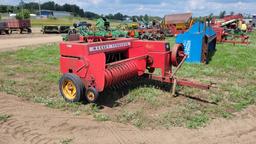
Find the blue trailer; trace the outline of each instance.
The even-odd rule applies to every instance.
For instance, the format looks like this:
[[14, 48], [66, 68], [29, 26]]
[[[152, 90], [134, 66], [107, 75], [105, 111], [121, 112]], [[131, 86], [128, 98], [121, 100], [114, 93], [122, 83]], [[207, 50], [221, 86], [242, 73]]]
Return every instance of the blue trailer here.
[[196, 22], [188, 31], [182, 34], [177, 35], [176, 39], [176, 43], [181, 43], [184, 45], [185, 51], [184, 49], [185, 52], [188, 56], [186, 60], [186, 62], [193, 63], [208, 63], [211, 59], [211, 58], [215, 51], [216, 45], [216, 34], [212, 28], [205, 23], [203, 22]]

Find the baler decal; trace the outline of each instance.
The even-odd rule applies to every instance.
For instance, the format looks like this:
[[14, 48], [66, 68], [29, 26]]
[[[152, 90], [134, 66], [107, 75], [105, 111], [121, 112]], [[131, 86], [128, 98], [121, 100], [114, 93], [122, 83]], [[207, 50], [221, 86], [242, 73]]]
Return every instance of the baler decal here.
[[190, 55], [191, 45], [191, 40], [188, 40], [183, 42], [184, 44], [185, 50], [184, 48], [185, 54], [187, 54], [189, 59]]
[[131, 42], [122, 42], [124, 43], [109, 44], [105, 45], [101, 45], [89, 47], [89, 52], [93, 52], [100, 51], [108, 49], [120, 48], [124, 47], [131, 46]]

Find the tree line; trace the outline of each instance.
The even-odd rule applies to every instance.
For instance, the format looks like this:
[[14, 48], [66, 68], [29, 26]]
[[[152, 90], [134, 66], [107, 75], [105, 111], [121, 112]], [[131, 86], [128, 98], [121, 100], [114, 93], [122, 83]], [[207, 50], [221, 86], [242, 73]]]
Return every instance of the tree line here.
[[[64, 11], [69, 12], [74, 16], [84, 17], [88, 18], [93, 19], [101, 17], [105, 17], [109, 19], [120, 20], [124, 20], [127, 18], [133, 19], [134, 20], [139, 19], [141, 20], [143, 18], [148, 21], [149, 17], [148, 15], [140, 16], [131, 16], [125, 15], [119, 12], [115, 14], [100, 15], [96, 13], [88, 11], [84, 11], [83, 9], [78, 6], [74, 4], [68, 4], [60, 5], [54, 2], [55, 1], [50, 1], [48, 2], [47, 2], [40, 4], [41, 9], [47, 10], [60, 11]], [[22, 7], [31, 13], [37, 13], [39, 8], [39, 4], [34, 2], [31, 2], [27, 3], [21, 3], [17, 6], [7, 5], [0, 5], [0, 13], [18, 13], [20, 12]]]
[[[76, 16], [92, 18], [96, 18], [100, 16], [99, 15], [95, 13], [91, 12], [84, 11], [83, 9], [76, 5], [75, 4], [73, 5], [68, 4], [60, 5], [52, 1], [48, 1], [50, 2], [47, 2], [40, 4], [41, 9], [49, 10], [60, 11], [64, 11], [72, 13], [72, 15]], [[34, 2], [31, 2], [27, 3], [20, 3], [19, 6], [4, 5], [0, 5], [0, 13], [18, 13], [21, 9], [22, 7], [27, 10], [31, 12], [29, 13], [37, 13], [39, 8], [39, 4]]]

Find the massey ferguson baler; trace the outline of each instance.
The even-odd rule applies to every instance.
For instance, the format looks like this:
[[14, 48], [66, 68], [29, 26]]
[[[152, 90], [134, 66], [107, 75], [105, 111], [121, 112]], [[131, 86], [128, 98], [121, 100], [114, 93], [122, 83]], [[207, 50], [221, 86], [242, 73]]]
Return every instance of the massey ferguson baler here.
[[[60, 92], [66, 101], [71, 102], [77, 102], [85, 98], [86, 98], [88, 102], [95, 102], [99, 96], [99, 92], [103, 92], [107, 88], [114, 86], [136, 77], [143, 77], [167, 83], [173, 83], [173, 89], [172, 91], [174, 94], [176, 85], [189, 86], [204, 89], [209, 89], [211, 85], [209, 84], [203, 84], [190, 81], [177, 79], [175, 75], [177, 71], [187, 57], [183, 50], [183, 44], [177, 44], [171, 49], [168, 42], [160, 41], [146, 41], [130, 38], [122, 38], [124, 39], [110, 40], [86, 43], [83, 41], [69, 41], [60, 43], [60, 69], [62, 74], [63, 74], [59, 82], [59, 86]], [[161, 75], [154, 75], [153, 73], [156, 68], [161, 69]], [[174, 71], [172, 71], [173, 67], [176, 67]]]

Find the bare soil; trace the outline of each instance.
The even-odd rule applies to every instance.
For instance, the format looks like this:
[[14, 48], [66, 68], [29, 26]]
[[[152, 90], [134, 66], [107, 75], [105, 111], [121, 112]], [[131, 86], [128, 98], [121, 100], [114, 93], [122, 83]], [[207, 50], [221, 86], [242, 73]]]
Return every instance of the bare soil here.
[[7, 35], [0, 35], [0, 52], [5, 51], [15, 50], [21, 48], [25, 47], [30, 46], [41, 44], [45, 44], [49, 43], [60, 42], [61, 40], [62, 39], [60, 34], [43, 34], [40, 32], [40, 28], [32, 28], [33, 33], [29, 34], [23, 33], [25, 34], [20, 34], [17, 32], [13, 32], [13, 34]]
[[92, 117], [85, 115], [81, 115], [77, 116], [71, 113], [45, 107], [41, 105], [35, 104], [22, 100], [22, 99], [12, 95], [8, 95], [4, 93], [0, 93], [0, 114], [12, 115], [6, 122], [0, 122], [0, 144], [57, 144], [67, 142], [75, 144], [156, 144], [167, 144], [171, 143], [180, 144], [205, 144], [203, 143], [212, 144], [256, 144], [256, 106], [251, 106], [243, 111], [235, 114], [235, 118], [231, 119], [216, 119], [204, 128], [197, 129], [177, 128], [172, 128], [168, 130], [159, 130], [147, 129], [141, 130], [129, 125], [112, 122], [100, 122], [94, 121]]

